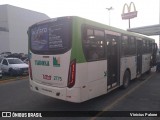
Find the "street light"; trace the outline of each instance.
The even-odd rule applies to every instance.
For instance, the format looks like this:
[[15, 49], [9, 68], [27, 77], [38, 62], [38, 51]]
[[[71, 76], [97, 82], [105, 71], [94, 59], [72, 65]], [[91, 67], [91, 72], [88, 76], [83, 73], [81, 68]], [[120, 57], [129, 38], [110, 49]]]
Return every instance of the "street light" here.
[[110, 24], [110, 10], [113, 10], [113, 7], [112, 6], [108, 8], [105, 8], [108, 10], [109, 14], [109, 26]]

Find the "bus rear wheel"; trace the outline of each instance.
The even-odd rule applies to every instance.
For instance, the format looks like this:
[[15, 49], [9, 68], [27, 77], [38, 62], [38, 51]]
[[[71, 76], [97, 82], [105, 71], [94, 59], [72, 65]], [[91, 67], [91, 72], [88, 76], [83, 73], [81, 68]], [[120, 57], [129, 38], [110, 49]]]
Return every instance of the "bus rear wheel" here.
[[122, 88], [125, 89], [129, 86], [130, 78], [130, 72], [127, 70], [126, 70], [123, 77], [123, 83]]

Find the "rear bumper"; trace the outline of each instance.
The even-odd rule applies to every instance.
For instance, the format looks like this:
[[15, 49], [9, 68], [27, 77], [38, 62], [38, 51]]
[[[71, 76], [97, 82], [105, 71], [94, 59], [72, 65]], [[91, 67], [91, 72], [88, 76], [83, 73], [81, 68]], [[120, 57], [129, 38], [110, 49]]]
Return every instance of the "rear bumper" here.
[[80, 98], [80, 88], [70, 88], [72, 89], [65, 87], [66, 88], [61, 88], [50, 86], [45, 85], [41, 84], [38, 83], [32, 80], [30, 80], [30, 86], [31, 90], [42, 94], [48, 96], [59, 99], [72, 102], [78, 103], [82, 102]]

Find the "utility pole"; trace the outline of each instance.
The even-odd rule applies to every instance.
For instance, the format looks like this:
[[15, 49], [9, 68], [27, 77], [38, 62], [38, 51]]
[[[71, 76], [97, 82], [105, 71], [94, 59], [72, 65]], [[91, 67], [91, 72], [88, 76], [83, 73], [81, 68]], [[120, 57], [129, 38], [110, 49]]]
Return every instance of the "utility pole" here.
[[110, 8], [105, 8], [107, 9], [109, 13], [109, 18], [108, 16], [109, 20], [109, 26], [110, 24], [110, 10], [113, 10], [113, 7], [108, 7]]

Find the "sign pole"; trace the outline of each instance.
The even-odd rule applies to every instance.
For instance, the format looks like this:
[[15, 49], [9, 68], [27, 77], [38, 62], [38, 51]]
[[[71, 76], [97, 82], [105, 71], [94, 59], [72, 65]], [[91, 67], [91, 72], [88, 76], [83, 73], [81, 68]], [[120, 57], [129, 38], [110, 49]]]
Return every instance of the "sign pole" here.
[[129, 30], [130, 28], [130, 18], [129, 20]]
[[109, 7], [111, 8], [105, 8], [107, 9], [109, 13], [109, 18], [108, 16], [109, 20], [109, 26], [110, 24], [110, 10], [113, 10], [113, 7]]
[[[137, 17], [137, 13], [135, 5], [132, 1], [129, 5], [125, 3], [123, 7], [123, 10], [121, 15], [122, 19], [123, 20], [124, 20], [128, 19], [129, 23], [129, 30], [130, 28], [130, 19]], [[133, 11], [131, 11], [131, 7], [133, 7]], [[127, 12], [125, 12], [125, 9], [127, 9]]]

